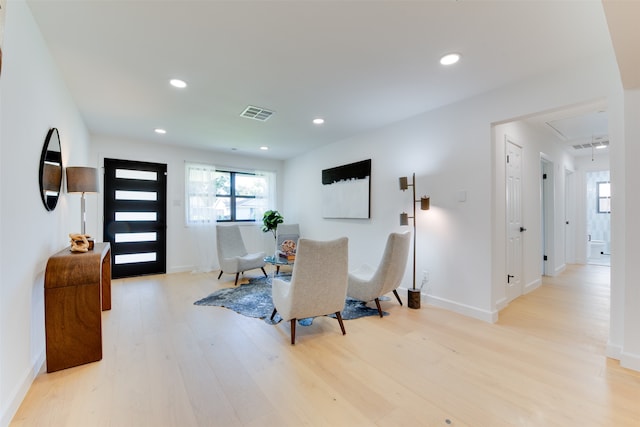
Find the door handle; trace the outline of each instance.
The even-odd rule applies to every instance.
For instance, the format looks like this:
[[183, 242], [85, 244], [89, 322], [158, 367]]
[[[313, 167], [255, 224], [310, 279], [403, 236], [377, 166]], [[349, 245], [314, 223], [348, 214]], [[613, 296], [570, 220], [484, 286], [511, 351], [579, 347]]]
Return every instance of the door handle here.
[[519, 230], [521, 232], [523, 232], [527, 230], [527, 229], [521, 226]]
[[510, 283], [510, 279], [515, 277], [515, 276], [507, 274], [507, 281], [508, 285]]

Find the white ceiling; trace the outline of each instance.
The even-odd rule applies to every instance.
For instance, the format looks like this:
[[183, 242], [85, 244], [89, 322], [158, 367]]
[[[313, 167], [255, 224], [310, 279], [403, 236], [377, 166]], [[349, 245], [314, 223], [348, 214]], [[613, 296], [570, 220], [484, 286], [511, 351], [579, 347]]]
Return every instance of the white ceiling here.
[[[612, 49], [602, 5], [598, 0], [562, 1], [522, 0], [514, 1], [460, 0], [366, 1], [362, 0], [294, 1], [85, 0], [81, 1], [26, 0], [91, 132], [148, 141], [219, 150], [235, 150], [239, 153], [281, 159], [293, 157], [321, 145], [338, 141], [421, 113]], [[239, 116], [249, 104], [276, 112], [264, 123]], [[459, 64], [446, 68], [437, 63], [442, 54], [454, 51], [463, 55]], [[190, 85], [182, 91], [168, 85], [169, 78], [181, 78]], [[327, 120], [321, 127], [311, 123], [316, 116]], [[167, 130], [166, 135], [156, 135], [153, 130], [159, 127]], [[270, 151], [259, 151], [261, 145], [270, 146]]]

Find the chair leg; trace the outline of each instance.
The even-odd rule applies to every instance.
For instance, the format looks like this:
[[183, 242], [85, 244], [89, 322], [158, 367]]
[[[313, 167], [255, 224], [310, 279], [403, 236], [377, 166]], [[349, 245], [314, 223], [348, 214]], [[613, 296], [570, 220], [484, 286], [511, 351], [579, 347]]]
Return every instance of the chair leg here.
[[239, 275], [241, 273], [237, 272], [239, 273], [236, 273], [236, 276], [234, 286], [237, 286]]
[[375, 298], [375, 301], [380, 317], [383, 317], [383, 313], [381, 308], [379, 298]]
[[264, 268], [265, 267], [261, 267], [261, 269], [266, 279], [267, 276], [268, 278], [268, 276]]
[[279, 273], [280, 267], [278, 264], [276, 267], [276, 275], [280, 274]]
[[275, 316], [276, 312], [277, 314], [277, 310], [275, 307], [271, 315], [270, 320], [273, 320]]
[[219, 275], [218, 278], [219, 279], [220, 279], [223, 273], [223, 271], [221, 270]]
[[344, 334], [345, 336], [346, 332], [341, 314], [339, 311], [335, 313], [336, 315], [336, 317], [340, 325], [342, 332], [343, 336]]
[[290, 323], [291, 327], [291, 345], [293, 345], [295, 344], [295, 340], [296, 322], [298, 320], [294, 319], [291, 319]]
[[400, 305], [402, 306], [403, 304], [398, 294], [397, 290], [394, 289], [393, 292], [397, 299]]

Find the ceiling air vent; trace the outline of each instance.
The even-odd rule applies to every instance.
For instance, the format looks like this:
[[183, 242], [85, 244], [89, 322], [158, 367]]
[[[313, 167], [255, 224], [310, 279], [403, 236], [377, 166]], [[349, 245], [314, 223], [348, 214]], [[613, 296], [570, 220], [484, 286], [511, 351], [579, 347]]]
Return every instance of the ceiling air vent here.
[[592, 143], [588, 143], [582, 144], [573, 145], [573, 148], [577, 150], [589, 148], [593, 148], [592, 147], [596, 148], [600, 146], [608, 146], [610, 141], [606, 140], [601, 140]]
[[252, 106], [248, 106], [240, 115], [240, 116], [260, 121], [265, 121], [271, 117], [274, 112], [263, 108]]

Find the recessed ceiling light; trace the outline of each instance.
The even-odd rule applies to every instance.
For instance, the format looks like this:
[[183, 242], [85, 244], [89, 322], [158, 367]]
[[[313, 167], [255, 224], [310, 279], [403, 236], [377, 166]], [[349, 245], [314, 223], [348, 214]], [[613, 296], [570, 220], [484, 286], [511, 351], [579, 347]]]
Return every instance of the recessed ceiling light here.
[[443, 65], [451, 65], [456, 63], [460, 60], [461, 56], [460, 54], [456, 53], [450, 53], [441, 57], [440, 62]]
[[260, 150], [266, 151], [269, 150], [269, 147], [267, 146], [262, 146], [261, 145]]
[[607, 147], [606, 145], [599, 145], [594, 147], [597, 149], [603, 149]]
[[178, 79], [171, 79], [170, 82], [171, 85], [177, 88], [186, 88], [187, 85], [185, 81]]
[[153, 131], [155, 131], [155, 133], [160, 134], [166, 134], [166, 130], [161, 128], [157, 128]]
[[313, 120], [313, 122], [314, 124], [319, 125], [324, 123], [324, 119], [321, 118], [317, 118]]

